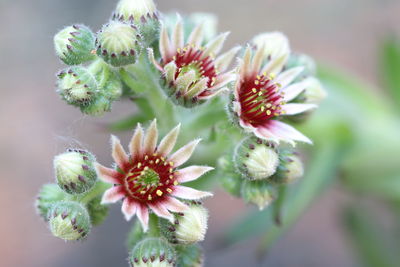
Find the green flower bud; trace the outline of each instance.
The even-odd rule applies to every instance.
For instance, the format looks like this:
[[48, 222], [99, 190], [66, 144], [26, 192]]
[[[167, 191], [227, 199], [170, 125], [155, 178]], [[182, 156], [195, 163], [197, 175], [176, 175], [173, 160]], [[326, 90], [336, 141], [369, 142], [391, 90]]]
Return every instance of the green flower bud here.
[[90, 231], [91, 227], [90, 218], [88, 212], [84, 206], [77, 202], [66, 201], [56, 203], [50, 210], [48, 215], [49, 221], [50, 229], [53, 235], [64, 240], [69, 241], [73, 241], [80, 240], [86, 237]]
[[234, 155], [234, 159], [235, 165], [237, 169], [245, 179], [252, 180], [262, 180], [267, 179], [275, 173], [277, 168], [279, 164], [279, 155], [273, 143], [253, 137], [250, 137], [243, 140], [237, 147]]
[[110, 99], [103, 95], [99, 95], [93, 102], [86, 106], [82, 107], [81, 108], [81, 112], [88, 115], [95, 116], [101, 116], [103, 115], [107, 112], [111, 111], [111, 105], [112, 101]]
[[64, 199], [67, 195], [67, 194], [60, 189], [58, 185], [54, 184], [45, 184], [40, 191], [35, 204], [38, 213], [43, 219], [47, 221], [48, 219], [48, 211], [52, 208], [53, 204]]
[[102, 224], [108, 215], [109, 211], [109, 206], [105, 205], [102, 205], [101, 202], [102, 197], [100, 196], [96, 198], [95, 198], [88, 203], [87, 206], [88, 211], [91, 219], [91, 223], [95, 226]]
[[86, 151], [82, 150], [68, 150], [68, 151], [59, 155], [54, 158], [54, 165], [57, 182], [61, 189], [70, 194], [81, 194], [86, 192], [92, 188], [96, 182], [97, 178], [96, 172], [94, 168], [95, 157], [90, 153]]
[[275, 189], [270, 185], [268, 181], [253, 181], [245, 180], [242, 185], [242, 196], [246, 203], [254, 204], [259, 207], [260, 210], [262, 210], [270, 204], [276, 198], [275, 193], [276, 195]]
[[204, 257], [202, 248], [198, 245], [191, 245], [187, 246], [179, 246], [176, 248], [178, 254], [177, 267], [202, 267], [204, 262]]
[[157, 10], [155, 4], [153, 0], [120, 0], [113, 15], [113, 19], [116, 19], [122, 21], [129, 22], [133, 22], [138, 25], [141, 23], [143, 23], [150, 18], [157, 18]]
[[228, 157], [223, 157], [218, 160], [218, 164], [219, 168], [217, 168], [221, 173], [220, 177], [221, 177], [220, 181], [223, 188], [229, 193], [234, 196], [239, 197], [241, 193], [241, 186], [243, 179], [241, 179], [240, 175], [237, 174], [233, 163], [232, 160], [228, 159]]
[[112, 21], [102, 27], [102, 29], [97, 34], [96, 44], [97, 48], [97, 55], [103, 58], [104, 61], [113, 66], [118, 67], [126, 65], [136, 63], [137, 56], [140, 51], [141, 47], [139, 43], [141, 41], [141, 37], [137, 28], [133, 25], [121, 22], [116, 21]]
[[62, 71], [58, 75], [58, 92], [63, 99], [69, 104], [76, 106], [85, 106], [91, 103], [95, 97], [95, 95], [97, 92], [97, 83], [94, 77], [86, 68], [82, 67], [72, 67]]
[[56, 34], [54, 38], [54, 42], [56, 53], [63, 62], [68, 65], [77, 65], [94, 59], [95, 55], [91, 52], [95, 49], [95, 39], [94, 35], [91, 30], [87, 27], [83, 25], [74, 25], [65, 28]]
[[271, 179], [271, 181], [277, 184], [288, 184], [292, 183], [296, 181], [304, 175], [304, 167], [302, 162], [300, 158], [295, 153], [291, 152], [285, 152], [285, 155], [282, 156], [282, 161], [280, 166], [277, 172]]
[[175, 266], [176, 260], [176, 255], [174, 250], [172, 246], [167, 243], [167, 242], [160, 238], [147, 238], [136, 245], [131, 254], [129, 258], [129, 262], [132, 267], [146, 267], [150, 266], [165, 267], [171, 267]]
[[166, 237], [168, 241], [174, 244], [192, 244], [198, 242], [203, 241], [207, 230], [208, 212], [202, 205], [201, 202], [192, 201], [188, 205], [189, 209], [182, 213], [178, 213], [174, 214], [175, 219], [174, 224], [165, 219], [160, 219], [160, 229], [162, 234]]

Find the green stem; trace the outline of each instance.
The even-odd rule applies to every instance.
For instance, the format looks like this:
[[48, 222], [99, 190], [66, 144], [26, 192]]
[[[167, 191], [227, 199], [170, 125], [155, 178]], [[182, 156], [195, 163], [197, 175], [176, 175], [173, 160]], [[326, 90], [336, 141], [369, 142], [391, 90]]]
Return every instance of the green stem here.
[[99, 196], [103, 195], [105, 191], [111, 187], [111, 185], [103, 182], [102, 181], [98, 181], [95, 185], [90, 191], [85, 194], [81, 196], [73, 196], [72, 195], [71, 200], [82, 202], [81, 203], [86, 205], [87, 204], [94, 199]]
[[149, 217], [149, 225], [148, 236], [151, 237], [160, 237], [159, 222], [159, 218], [154, 214], [150, 214]]

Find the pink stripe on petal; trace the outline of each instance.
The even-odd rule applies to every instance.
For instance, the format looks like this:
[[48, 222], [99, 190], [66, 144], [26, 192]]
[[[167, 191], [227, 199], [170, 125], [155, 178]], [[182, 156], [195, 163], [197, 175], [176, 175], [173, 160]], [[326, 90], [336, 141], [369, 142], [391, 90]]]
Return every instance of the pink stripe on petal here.
[[283, 109], [284, 113], [283, 115], [293, 115], [302, 113], [318, 107], [317, 105], [313, 104], [304, 104], [290, 103], [282, 106], [282, 111]]
[[269, 122], [268, 128], [271, 133], [281, 140], [288, 142], [294, 145], [294, 141], [299, 141], [307, 143], [312, 144], [312, 141], [301, 133], [291, 126], [287, 124], [283, 123], [279, 121], [274, 120]]
[[148, 228], [149, 216], [148, 208], [145, 205], [141, 204], [137, 210], [137, 216], [142, 226], [144, 232], [147, 232]]
[[173, 212], [183, 212], [188, 209], [188, 206], [182, 202], [172, 197], [166, 197], [165, 201], [162, 204], [165, 208]]
[[161, 217], [169, 220], [172, 221], [174, 220], [174, 216], [160, 203], [156, 204], [148, 204], [149, 206], [154, 212], [158, 217]]
[[94, 166], [96, 170], [96, 172], [99, 178], [100, 179], [105, 182], [107, 183], [114, 184], [121, 184], [121, 180], [123, 177], [124, 176], [117, 171], [116, 170], [105, 167], [98, 163], [95, 163]]
[[174, 167], [178, 167], [186, 162], [191, 156], [194, 150], [198, 144], [201, 140], [200, 138], [189, 143], [174, 153], [169, 159], [170, 162], [171, 160], [174, 164]]
[[112, 135], [111, 137], [112, 151], [112, 156], [116, 164], [124, 171], [126, 171], [129, 164], [129, 159], [118, 138]]
[[191, 200], [195, 200], [207, 197], [213, 196], [213, 194], [208, 192], [200, 191], [189, 187], [183, 186], [175, 186], [174, 189], [174, 191], [170, 194], [176, 197]]
[[139, 204], [132, 200], [128, 198], [125, 198], [122, 205], [122, 209], [121, 209], [124, 216], [127, 221], [131, 220], [131, 218], [136, 214], [138, 207], [139, 209]]
[[177, 171], [177, 174], [176, 172], [178, 182], [181, 183], [189, 182], [197, 179], [203, 175], [204, 174], [214, 169], [214, 168], [206, 166], [191, 166]]
[[125, 197], [125, 193], [122, 186], [115, 186], [105, 191], [103, 195], [101, 203], [104, 204], [108, 204], [115, 203]]

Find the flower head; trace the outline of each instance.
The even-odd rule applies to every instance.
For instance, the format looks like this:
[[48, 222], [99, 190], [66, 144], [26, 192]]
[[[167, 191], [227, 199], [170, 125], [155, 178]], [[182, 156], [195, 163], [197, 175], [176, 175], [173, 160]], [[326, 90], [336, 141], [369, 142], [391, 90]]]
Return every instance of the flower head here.
[[189, 207], [174, 197], [193, 200], [213, 195], [211, 193], [199, 191], [188, 187], [182, 186], [179, 184], [195, 180], [213, 168], [202, 166], [192, 166], [181, 169], [177, 169], [189, 159], [200, 140], [194, 140], [178, 150], [171, 155], [169, 155], [175, 144], [180, 129], [179, 125], [175, 128], [163, 138], [159, 145], [157, 145], [158, 133], [156, 120], [154, 120], [144, 136], [142, 127], [138, 125], [131, 140], [129, 147], [129, 155], [127, 155], [117, 138], [113, 136], [111, 140], [112, 144], [112, 154], [118, 169], [113, 169], [107, 168], [98, 164], [96, 167], [99, 178], [106, 182], [115, 185], [104, 193], [102, 203], [114, 203], [123, 199], [122, 211], [128, 221], [136, 214], [146, 232], [148, 226], [149, 208], [156, 214], [156, 215], [173, 221], [174, 217], [170, 212], [183, 212]]
[[153, 51], [149, 48], [149, 55], [151, 60], [154, 64], [162, 73], [168, 88], [168, 93], [175, 103], [186, 107], [190, 107], [196, 104], [201, 103], [223, 91], [228, 83], [233, 81], [236, 76], [232, 71], [227, 71], [230, 64], [240, 48], [236, 47], [217, 57], [216, 56], [221, 50], [228, 33], [224, 33], [219, 35], [203, 46], [203, 24], [197, 26], [192, 32], [185, 42], [183, 25], [181, 19], [178, 19], [171, 38], [169, 37], [167, 27], [163, 26], [161, 30], [159, 48], [160, 46], [161, 62], [155, 61]]
[[280, 121], [284, 117], [301, 113], [316, 108], [316, 104], [288, 103], [305, 90], [308, 86], [308, 80], [293, 82], [303, 70], [303, 66], [283, 70], [289, 55], [281, 52], [280, 56], [271, 57], [271, 54], [266, 54], [265, 44], [257, 43], [256, 48], [247, 47], [239, 67], [239, 77], [236, 82], [231, 110], [237, 119], [241, 127], [247, 131], [254, 133], [257, 137], [268, 140], [273, 140], [277, 142], [284, 141], [294, 144], [295, 140], [310, 143], [312, 141], [289, 125]]

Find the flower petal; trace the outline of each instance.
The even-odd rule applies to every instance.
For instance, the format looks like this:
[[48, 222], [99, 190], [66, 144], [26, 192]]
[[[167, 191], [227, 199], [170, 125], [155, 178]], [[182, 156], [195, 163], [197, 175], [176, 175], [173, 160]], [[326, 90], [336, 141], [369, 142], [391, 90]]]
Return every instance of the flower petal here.
[[125, 200], [123, 202], [121, 210], [124, 215], [125, 219], [128, 221], [132, 220], [131, 219], [136, 213], [139, 207], [139, 204], [135, 202], [135, 201], [128, 198], [125, 198]]
[[226, 32], [219, 35], [209, 42], [206, 46], [204, 52], [204, 56], [210, 56], [212, 57], [220, 52], [227, 37], [230, 33], [231, 32]]
[[240, 46], [237, 46], [231, 49], [227, 52], [219, 56], [215, 61], [215, 65], [219, 72], [223, 72], [227, 70], [229, 66], [232, 62], [235, 56], [241, 48]]
[[282, 111], [284, 111], [284, 114], [282, 115], [293, 115], [305, 112], [306, 111], [317, 108], [318, 106], [314, 104], [302, 104], [294, 103], [290, 103], [282, 106]]
[[121, 170], [126, 171], [126, 169], [129, 164], [129, 159], [119, 140], [116, 136], [112, 135], [111, 137], [112, 149], [112, 156], [115, 162]]
[[223, 87], [229, 83], [233, 81], [237, 78], [237, 75], [233, 72], [229, 72], [222, 74], [218, 76], [216, 80], [214, 85], [209, 89], [212, 90]]
[[118, 202], [120, 200], [125, 197], [125, 193], [122, 186], [115, 186], [105, 191], [102, 197], [101, 205], [102, 204], [109, 204]]
[[173, 48], [172, 50], [174, 51], [180, 48], [183, 48], [184, 44], [184, 37], [183, 28], [182, 19], [178, 14], [178, 19], [173, 32], [172, 39]]
[[157, 62], [155, 58], [153, 49], [152, 48], [148, 48], [147, 51], [149, 60], [158, 70], [162, 72], [163, 70], [162, 66]]
[[165, 202], [164, 200], [163, 205], [164, 207], [172, 212], [183, 212], [188, 209], [188, 206], [182, 202], [172, 197], [166, 197]]
[[253, 73], [259, 73], [260, 71], [261, 66], [264, 60], [265, 50], [265, 46], [263, 45], [257, 49], [253, 59], [252, 68], [251, 68]]
[[291, 126], [282, 122], [274, 120], [273, 120], [269, 122], [268, 126], [268, 130], [275, 136], [281, 140], [291, 143], [294, 147], [295, 144], [294, 141], [299, 141], [307, 143], [312, 144], [312, 141], [301, 133]]
[[164, 73], [166, 81], [168, 84], [174, 81], [175, 81], [175, 76], [177, 69], [177, 65], [176, 67], [175, 61], [172, 61], [166, 65], [165, 66], [164, 68], [165, 74]]
[[197, 179], [203, 175], [204, 174], [214, 169], [213, 167], [203, 166], [191, 166], [177, 171], [177, 174], [176, 172], [178, 182], [181, 183], [189, 182]]
[[194, 150], [198, 144], [201, 140], [202, 139], [197, 139], [193, 141], [181, 148], [172, 155], [169, 159], [170, 162], [171, 160], [174, 164], [174, 167], [178, 167], [186, 162], [191, 156]]
[[251, 61], [252, 51], [250, 46], [247, 46], [247, 47], [244, 54], [243, 59], [241, 63], [239, 68], [240, 70], [240, 74], [241, 78], [246, 77], [251, 73], [250, 71], [250, 67]]
[[286, 63], [288, 59], [288, 54], [285, 54], [279, 57], [275, 58], [274, 58], [265, 65], [261, 72], [261, 73], [265, 73], [268, 75], [280, 73]]
[[191, 89], [186, 93], [186, 95], [188, 98], [192, 98], [203, 92], [204, 90], [208, 88], [208, 84], [209, 78], [207, 77], [202, 78], [202, 79], [192, 86], [191, 85]]
[[147, 232], [148, 228], [149, 216], [149, 214], [147, 206], [140, 204], [139, 208], [138, 208], [136, 213], [139, 220], [142, 226], [144, 232]]
[[143, 130], [140, 124], [138, 124], [132, 137], [129, 144], [129, 149], [131, 157], [133, 160], [136, 158], [141, 156], [142, 152], [142, 144], [143, 134]]
[[200, 47], [203, 40], [203, 24], [199, 24], [191, 33], [188, 39], [188, 44], [194, 45], [196, 48]]
[[176, 197], [184, 199], [193, 200], [201, 199], [207, 197], [213, 196], [213, 194], [209, 192], [200, 191], [189, 187], [183, 186], [175, 186], [174, 189], [174, 191], [170, 194]]
[[156, 203], [158, 204], [148, 204], [149, 206], [159, 218], [160, 217], [167, 219], [173, 223], [174, 217], [161, 203]]
[[114, 184], [121, 184], [121, 180], [123, 177], [123, 175], [117, 171], [113, 169], [105, 167], [102, 165], [98, 163], [95, 163], [94, 166], [95, 167], [98, 178], [107, 183]]
[[283, 100], [286, 102], [288, 102], [294, 99], [295, 98], [306, 89], [308, 84], [307, 80], [304, 80], [304, 81], [292, 84], [292, 85], [282, 88], [281, 91], [283, 94]]
[[181, 124], [178, 124], [175, 128], [170, 131], [162, 140], [159, 145], [157, 149], [157, 153], [162, 154], [160, 155], [166, 156], [171, 152], [174, 147], [178, 136], [180, 131]]
[[171, 43], [169, 38], [168, 33], [167, 27], [163, 25], [161, 28], [159, 45], [160, 53], [162, 58], [164, 62], [167, 62], [168, 60], [171, 56]]
[[143, 144], [143, 153], [148, 154], [153, 154], [155, 151], [157, 144], [158, 138], [158, 134], [157, 123], [156, 119], [154, 119], [148, 129], [145, 136]]
[[276, 78], [275, 82], [280, 84], [283, 87], [281, 88], [285, 87], [291, 83], [294, 79], [298, 77], [298, 76], [304, 69], [303, 65], [299, 67], [292, 68], [288, 70], [287, 70], [282, 73]]

